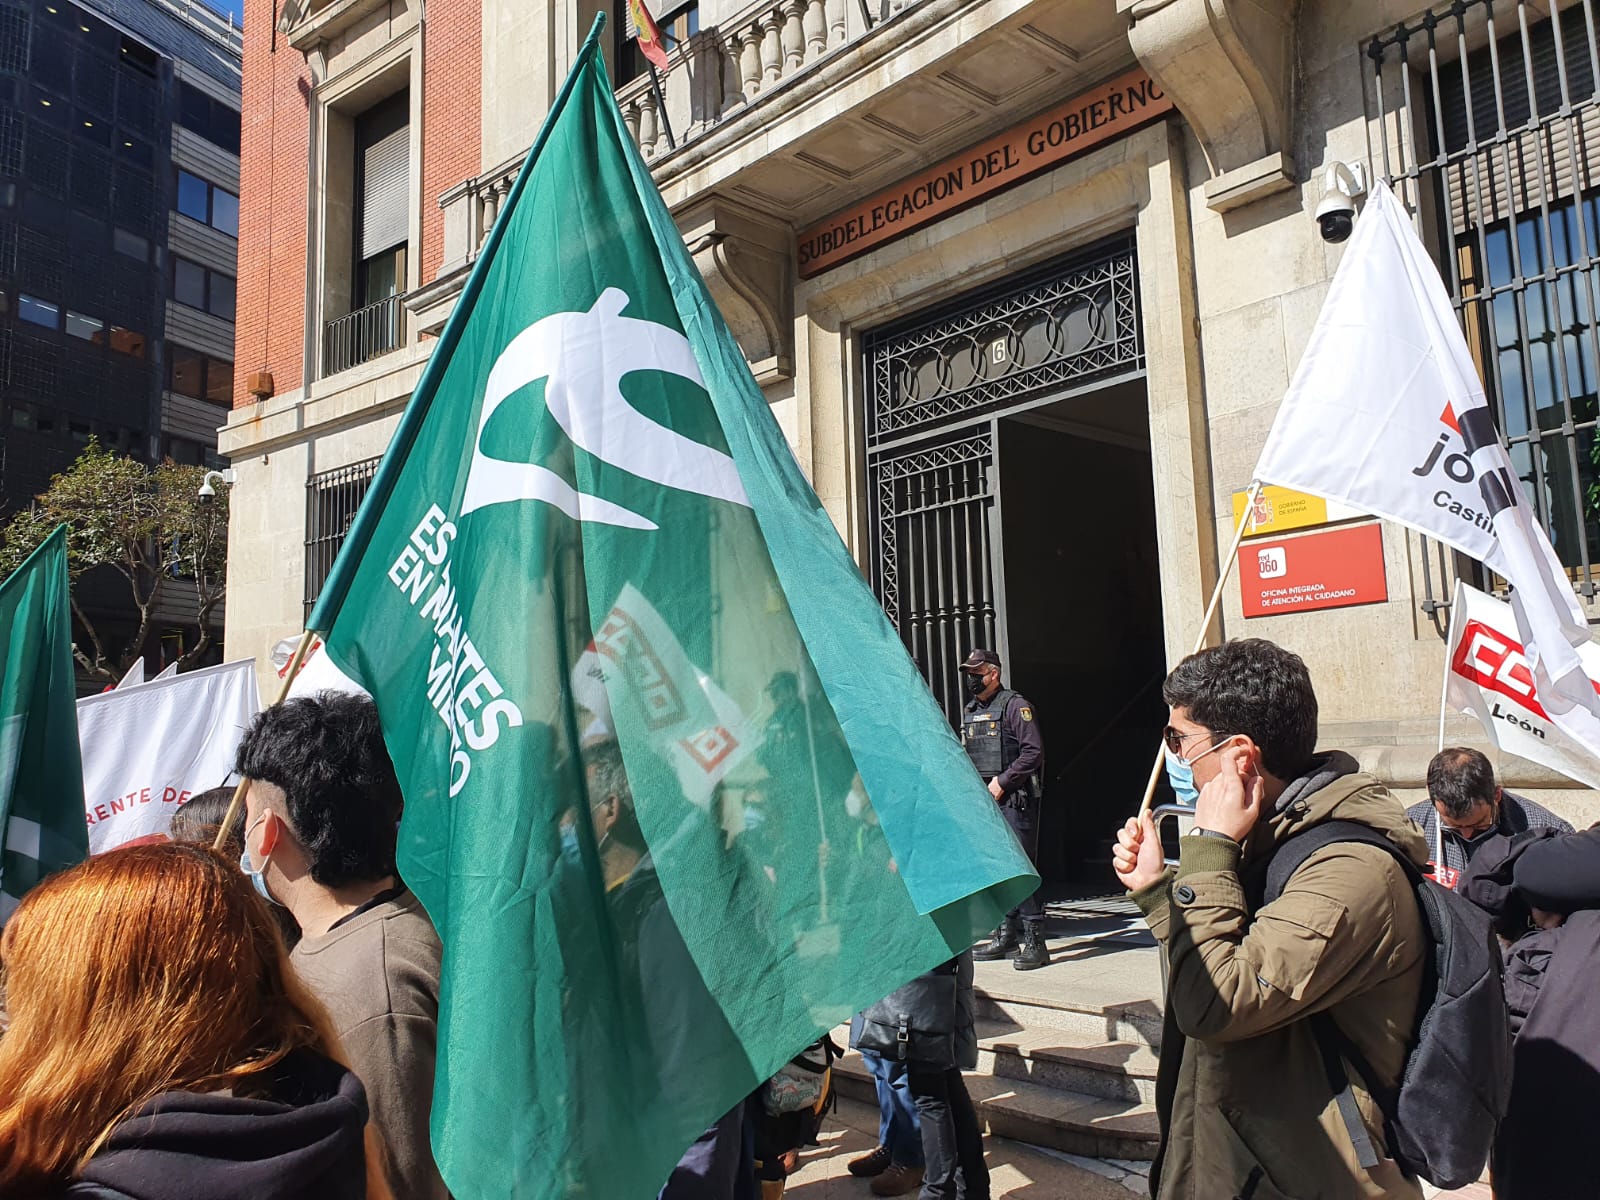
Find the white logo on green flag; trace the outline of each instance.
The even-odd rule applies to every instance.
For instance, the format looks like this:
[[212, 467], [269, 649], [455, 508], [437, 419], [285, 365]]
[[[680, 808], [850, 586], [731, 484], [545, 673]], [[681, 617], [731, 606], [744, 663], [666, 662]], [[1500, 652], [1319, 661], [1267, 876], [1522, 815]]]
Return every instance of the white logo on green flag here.
[[551, 415], [577, 446], [638, 477], [702, 495], [748, 504], [735, 465], [727, 455], [685, 437], [639, 412], [624, 397], [619, 384], [626, 373], [663, 370], [700, 385], [702, 380], [687, 339], [677, 331], [656, 323], [621, 316], [630, 298], [619, 288], [608, 288], [587, 313], [558, 313], [541, 319], [515, 338], [500, 356], [490, 374], [461, 512], [463, 516], [489, 505], [530, 499], [552, 504], [573, 519], [639, 529], [656, 528], [646, 517], [595, 496], [579, 493], [572, 484], [544, 466], [495, 458], [482, 451], [483, 430], [503, 403], [530, 383], [547, 379], [545, 398]]

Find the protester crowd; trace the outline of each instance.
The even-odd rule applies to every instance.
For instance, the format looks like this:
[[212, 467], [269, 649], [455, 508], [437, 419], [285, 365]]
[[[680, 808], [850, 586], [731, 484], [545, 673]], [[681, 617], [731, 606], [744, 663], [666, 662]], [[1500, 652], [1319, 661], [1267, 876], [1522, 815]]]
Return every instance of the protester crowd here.
[[[1166, 680], [1168, 765], [1197, 790], [1192, 825], [1173, 861], [1149, 812], [1120, 830], [1112, 865], [1164, 949], [1167, 977], [1158, 1102], [1164, 1140], [1151, 1176], [1152, 1196], [1170, 1198], [1421, 1197], [1420, 1179], [1471, 1171], [1491, 1154], [1494, 1194], [1512, 1200], [1592, 1196], [1585, 1124], [1600, 1107], [1600, 1011], [1589, 1000], [1600, 960], [1600, 827], [1583, 833], [1497, 784], [1489, 760], [1471, 748], [1444, 749], [1428, 768], [1428, 799], [1409, 810], [1344, 752], [1318, 750], [1318, 700], [1302, 660], [1266, 640], [1232, 641], [1184, 660]], [[227, 820], [233, 789], [198, 794], [177, 813], [167, 842], [117, 848], [32, 889], [0, 934], [7, 1030], [0, 1038], [0, 1194], [9, 1200], [311, 1197], [448, 1200], [428, 1142], [439, 1006], [440, 938], [395, 867], [402, 798], [371, 701], [325, 692], [262, 712], [239, 745], [237, 770], [250, 786], [218, 853], [210, 847]], [[982, 1127], [962, 1076], [977, 1065], [972, 952], [933, 968], [854, 1017], [850, 1038], [875, 1080], [881, 1116], [876, 1147], [847, 1165], [873, 1195], [988, 1200]], [[837, 1045], [823, 1037], [704, 1132], [663, 1187], [662, 1200], [775, 1200], [830, 1109]], [[587, 748], [592, 823], [607, 895], [644, 930], [660, 894], [615, 747]], [[1015, 705], [999, 693], [997, 659], [975, 653], [974, 709], [997, 721]]]

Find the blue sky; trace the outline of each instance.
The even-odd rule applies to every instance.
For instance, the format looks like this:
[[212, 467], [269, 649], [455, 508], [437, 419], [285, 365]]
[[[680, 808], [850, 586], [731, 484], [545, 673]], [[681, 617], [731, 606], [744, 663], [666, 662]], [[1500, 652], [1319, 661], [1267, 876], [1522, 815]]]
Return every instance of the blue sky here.
[[226, 14], [231, 14], [236, 24], [242, 24], [243, 0], [204, 0], [208, 5], [217, 11]]

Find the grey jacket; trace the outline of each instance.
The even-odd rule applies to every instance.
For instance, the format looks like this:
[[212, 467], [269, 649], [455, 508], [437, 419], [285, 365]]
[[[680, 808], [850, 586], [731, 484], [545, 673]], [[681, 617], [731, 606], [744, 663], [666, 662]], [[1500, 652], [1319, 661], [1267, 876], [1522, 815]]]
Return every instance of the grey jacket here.
[[[1502, 793], [1498, 833], [1510, 836], [1530, 829], [1553, 828], [1562, 833], [1573, 833], [1572, 826], [1539, 804], [1506, 791]], [[1438, 862], [1440, 825], [1437, 812], [1430, 800], [1424, 800], [1409, 807], [1406, 814], [1423, 832], [1427, 840], [1429, 861]], [[1471, 854], [1479, 843], [1469, 844], [1446, 828], [1443, 839], [1445, 859], [1444, 866], [1457, 871], [1465, 871]]]

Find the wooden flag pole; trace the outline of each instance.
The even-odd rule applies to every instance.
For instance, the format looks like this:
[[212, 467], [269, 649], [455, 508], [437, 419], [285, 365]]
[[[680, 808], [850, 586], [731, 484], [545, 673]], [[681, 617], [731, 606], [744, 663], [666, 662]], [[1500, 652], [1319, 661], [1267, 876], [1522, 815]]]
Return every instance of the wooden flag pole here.
[[[1190, 656], [1203, 650], [1224, 587], [1238, 556], [1246, 532], [1251, 522], [1254, 506], [1262, 487], [1259, 481], [1253, 481], [1247, 493], [1243, 513], [1227, 554], [1219, 569], [1219, 574], [1203, 617]], [[1158, 747], [1139, 811], [1141, 818], [1150, 811], [1155, 791], [1165, 764], [1165, 740]]]
[[[219, 852], [223, 849], [230, 831], [242, 812], [249, 785], [249, 778], [241, 778], [211, 847]], [[273, 706], [281, 705], [286, 698], [303, 662], [315, 634], [308, 629], [303, 634], [289, 662], [280, 691]]]

